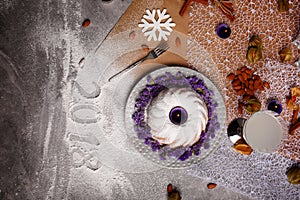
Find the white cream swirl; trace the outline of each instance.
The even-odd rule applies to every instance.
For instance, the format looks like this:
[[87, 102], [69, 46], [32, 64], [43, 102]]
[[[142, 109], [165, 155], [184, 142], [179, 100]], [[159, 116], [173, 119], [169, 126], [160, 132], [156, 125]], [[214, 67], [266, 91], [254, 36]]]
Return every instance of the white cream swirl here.
[[[193, 90], [189, 88], [170, 88], [163, 91], [152, 101], [147, 110], [147, 115], [146, 123], [150, 126], [151, 130], [152, 137], [157, 140], [160, 144], [164, 144], [168, 145], [172, 148], [183, 146], [191, 146], [199, 140], [201, 133], [206, 127], [208, 119], [208, 111], [206, 105], [200, 96]], [[169, 113], [171, 109], [178, 106], [183, 108], [187, 111], [188, 117], [186, 122], [180, 125], [176, 125], [171, 122], [169, 118]]]

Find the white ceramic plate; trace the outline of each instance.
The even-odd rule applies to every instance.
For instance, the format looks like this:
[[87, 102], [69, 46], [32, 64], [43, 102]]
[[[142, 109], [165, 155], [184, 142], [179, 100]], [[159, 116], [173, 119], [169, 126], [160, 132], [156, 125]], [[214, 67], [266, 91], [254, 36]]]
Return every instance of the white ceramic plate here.
[[[181, 168], [189, 166], [194, 163], [204, 158], [214, 150], [218, 147], [222, 134], [226, 134], [226, 111], [225, 104], [222, 97], [220, 93], [216, 87], [207, 77], [200, 73], [194, 70], [188, 68], [175, 66], [171, 66], [155, 70], [145, 75], [134, 87], [129, 95], [126, 106], [125, 117], [125, 122], [127, 130], [128, 135], [131, 139], [138, 151], [153, 162], [162, 166], [173, 168]], [[205, 148], [201, 147], [201, 154], [197, 156], [193, 155], [184, 161], [179, 160], [174, 157], [168, 157], [164, 160], [161, 160], [158, 152], [153, 152], [151, 148], [145, 144], [143, 139], [138, 139], [137, 134], [134, 130], [134, 122], [131, 115], [135, 112], [134, 109], [135, 102], [138, 97], [140, 92], [146, 87], [147, 83], [147, 77], [150, 76], [154, 79], [157, 77], [161, 76], [167, 72], [172, 73], [170, 74], [175, 75], [179, 71], [186, 77], [191, 76], [195, 76], [203, 81], [207, 88], [215, 94], [211, 96], [212, 100], [218, 104], [214, 112], [215, 116], [217, 116], [220, 127], [219, 129], [215, 131], [209, 139], [209, 148]]]

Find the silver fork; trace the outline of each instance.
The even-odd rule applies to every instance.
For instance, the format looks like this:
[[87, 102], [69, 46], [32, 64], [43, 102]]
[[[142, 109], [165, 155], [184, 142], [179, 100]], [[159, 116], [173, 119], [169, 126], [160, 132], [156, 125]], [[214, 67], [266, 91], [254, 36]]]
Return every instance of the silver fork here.
[[108, 79], [109, 82], [114, 78], [118, 76], [125, 71], [128, 71], [133, 68], [140, 64], [144, 61], [150, 59], [154, 59], [156, 58], [166, 51], [169, 47], [166, 41], [163, 41], [157, 46], [153, 49], [144, 57], [135, 62], [119, 72]]

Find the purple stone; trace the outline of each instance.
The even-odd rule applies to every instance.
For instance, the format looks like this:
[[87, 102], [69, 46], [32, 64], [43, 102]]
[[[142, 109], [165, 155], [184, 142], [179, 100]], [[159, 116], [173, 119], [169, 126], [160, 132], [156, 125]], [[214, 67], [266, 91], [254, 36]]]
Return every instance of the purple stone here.
[[187, 111], [183, 108], [179, 106], [172, 108], [169, 114], [169, 118], [172, 123], [176, 125], [180, 125], [185, 123], [187, 120], [188, 116]]
[[217, 35], [221, 38], [224, 39], [228, 38], [230, 36], [231, 32], [231, 30], [228, 24], [222, 23], [220, 24], [219, 24], [216, 30]]

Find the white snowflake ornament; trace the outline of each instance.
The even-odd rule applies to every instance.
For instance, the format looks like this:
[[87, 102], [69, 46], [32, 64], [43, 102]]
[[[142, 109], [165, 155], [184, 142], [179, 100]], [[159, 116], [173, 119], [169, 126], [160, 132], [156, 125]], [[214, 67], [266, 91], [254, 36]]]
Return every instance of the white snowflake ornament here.
[[[142, 31], [147, 38], [148, 36], [148, 40], [149, 42], [152, 38], [154, 41], [161, 41], [163, 38], [166, 42], [168, 40], [167, 36], [169, 36], [173, 30], [171, 27], [175, 27], [176, 25], [172, 20], [172, 19], [169, 14], [166, 14], [167, 10], [165, 8], [161, 13], [160, 9], [153, 9], [152, 12], [148, 9], [146, 11], [147, 15], [143, 15], [143, 17], [141, 21], [143, 23], [138, 25], [141, 28], [143, 28]], [[158, 36], [157, 34], [158, 31]]]

